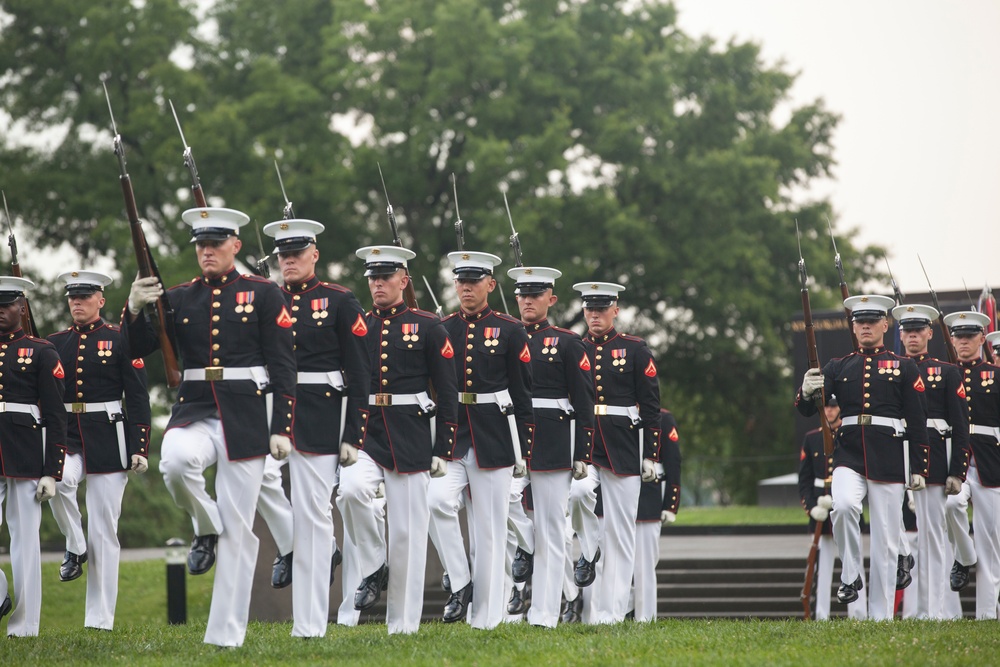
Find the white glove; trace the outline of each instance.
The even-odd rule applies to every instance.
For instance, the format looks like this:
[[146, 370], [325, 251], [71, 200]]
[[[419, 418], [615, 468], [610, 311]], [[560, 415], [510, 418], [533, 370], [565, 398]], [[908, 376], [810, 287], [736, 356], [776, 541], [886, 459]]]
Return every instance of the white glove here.
[[573, 461], [573, 471], [572, 473], [573, 479], [580, 480], [587, 478], [588, 474], [588, 464], [583, 461]]
[[292, 448], [292, 445], [289, 437], [279, 434], [275, 434], [270, 436], [269, 444], [270, 452], [273, 458], [280, 461], [287, 458]]
[[436, 478], [444, 477], [447, 473], [447, 461], [439, 457], [433, 456], [431, 461], [430, 476]]
[[146, 305], [153, 302], [163, 294], [163, 289], [156, 277], [149, 277], [145, 278], [138, 278], [132, 285], [128, 301], [128, 310], [134, 315], [138, 315]]
[[820, 369], [811, 368], [807, 370], [803, 378], [801, 392], [804, 399], [812, 399], [816, 393], [824, 387], [824, 377]]
[[649, 459], [642, 459], [641, 476], [641, 480], [644, 482], [652, 482], [656, 481], [657, 477], [655, 466], [655, 463]]
[[926, 479], [922, 476], [918, 474], [911, 474], [910, 487], [913, 490], [922, 490], [926, 489]]
[[340, 451], [340, 456], [339, 458], [341, 466], [348, 467], [355, 464], [358, 460], [358, 448], [348, 443], [345, 442], [341, 444]]
[[956, 495], [960, 493], [962, 489], [962, 482], [959, 477], [951, 476], [946, 477], [945, 487], [946, 495]]
[[661, 511], [661, 524], [666, 525], [670, 523], [674, 523], [676, 520], [676, 513], [666, 510]]
[[829, 514], [829, 510], [819, 505], [815, 505], [809, 512], [811, 518], [818, 522], [823, 522], [828, 518]]
[[379, 482], [376, 488], [375, 498], [380, 499], [385, 498], [385, 486], [384, 482]]
[[823, 495], [817, 498], [817, 505], [827, 510], [832, 510], [832, 495]]
[[144, 474], [148, 469], [148, 462], [146, 457], [134, 453], [131, 458], [131, 469], [137, 474]]
[[526, 464], [524, 459], [518, 458], [515, 462], [513, 472], [513, 478], [521, 478], [525, 477], [527, 473]]
[[54, 497], [55, 493], [55, 481], [53, 477], [49, 476], [44, 476], [39, 479], [36, 489], [35, 498], [38, 502], [43, 502]]

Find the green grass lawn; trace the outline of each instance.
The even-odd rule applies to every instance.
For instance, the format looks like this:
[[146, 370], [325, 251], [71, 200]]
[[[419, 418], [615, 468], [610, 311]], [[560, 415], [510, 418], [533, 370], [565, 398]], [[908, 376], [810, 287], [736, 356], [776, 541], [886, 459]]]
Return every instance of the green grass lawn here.
[[735, 506], [687, 507], [681, 506], [675, 526], [727, 526], [750, 525], [808, 525], [808, 517], [801, 507], [777, 507]]
[[0, 665], [83, 665], [87, 664], [198, 665], [252, 664], [443, 665], [537, 665], [558, 666], [643, 664], [648, 665], [945, 665], [994, 664], [1000, 649], [1000, 633], [995, 622], [960, 621], [943, 623], [911, 621], [887, 623], [839, 621], [820, 623], [789, 621], [668, 620], [650, 624], [625, 623], [614, 626], [562, 626], [552, 631], [522, 625], [504, 625], [492, 631], [476, 631], [463, 624], [427, 623], [416, 636], [388, 636], [382, 624], [347, 628], [331, 625], [324, 639], [306, 640], [290, 638], [291, 623], [251, 623], [244, 647], [227, 651], [202, 644], [212, 576], [188, 577], [189, 625], [166, 625], [164, 565], [159, 561], [123, 563], [116, 629], [110, 633], [83, 629], [84, 578], [70, 583], [59, 583], [56, 563], [44, 564], [42, 635], [37, 638], [0, 639]]

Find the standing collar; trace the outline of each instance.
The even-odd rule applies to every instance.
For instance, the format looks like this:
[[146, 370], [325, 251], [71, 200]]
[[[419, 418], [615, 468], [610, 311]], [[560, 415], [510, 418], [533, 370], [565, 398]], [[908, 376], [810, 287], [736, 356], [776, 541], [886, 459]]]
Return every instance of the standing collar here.
[[226, 286], [233, 283], [241, 276], [234, 266], [227, 273], [215, 278], [210, 278], [203, 275], [201, 279], [202, 283], [214, 287]]
[[100, 328], [106, 323], [99, 317], [97, 319], [89, 323], [81, 325], [74, 324], [72, 328], [76, 333], [88, 333]]
[[547, 318], [531, 324], [525, 324], [526, 331], [530, 334], [547, 329], [551, 326]]
[[401, 301], [395, 305], [383, 309], [375, 307], [374, 304], [371, 312], [376, 316], [382, 318], [390, 318], [401, 314], [407, 311], [408, 309], [404, 302]]
[[618, 336], [618, 331], [613, 327], [604, 334], [599, 336], [592, 335], [588, 331], [587, 340], [594, 344], [602, 344], [608, 342]]
[[476, 313], [469, 314], [462, 310], [458, 311], [463, 319], [468, 322], [476, 322], [488, 316], [493, 312], [488, 305]]

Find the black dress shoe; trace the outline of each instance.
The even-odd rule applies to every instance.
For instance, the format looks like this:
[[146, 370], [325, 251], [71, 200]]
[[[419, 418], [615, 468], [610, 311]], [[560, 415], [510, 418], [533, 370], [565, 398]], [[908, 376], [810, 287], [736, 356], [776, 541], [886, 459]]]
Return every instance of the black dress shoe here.
[[914, 565], [915, 561], [912, 555], [899, 555], [898, 558], [896, 578], [896, 590], [902, 590], [909, 586], [912, 581], [912, 577], [910, 571]]
[[958, 561], [955, 561], [950, 574], [950, 589], [957, 592], [962, 590], [968, 585], [970, 578], [970, 566], [961, 565]]
[[512, 573], [512, 578], [515, 583], [523, 583], [527, 581], [533, 572], [533, 554], [525, 551], [520, 547], [518, 547], [511, 567]]
[[445, 606], [442, 620], [446, 623], [451, 623], [461, 620], [466, 616], [467, 608], [472, 599], [473, 593], [473, 587], [471, 582], [458, 591], [451, 593], [450, 597]]
[[276, 589], [281, 589], [288, 586], [292, 583], [293, 571], [293, 551], [283, 555], [277, 554], [273, 562], [272, 573], [271, 586]]
[[358, 588], [355, 595], [354, 606], [356, 610], [365, 610], [371, 608], [379, 601], [382, 591], [387, 590], [389, 572], [387, 564], [383, 564], [378, 570], [364, 579]]
[[8, 595], [0, 604], [0, 620], [10, 612], [12, 608], [12, 603], [11, 599]]
[[519, 589], [515, 586], [513, 587], [510, 599], [507, 606], [507, 613], [513, 615], [521, 615], [526, 613], [531, 606], [531, 589], [530, 584], [526, 584], [523, 589]]
[[602, 555], [599, 546], [592, 561], [587, 561], [582, 554], [575, 564], [574, 576], [575, 582], [578, 587], [586, 587], [591, 585], [594, 581], [596, 577], [596, 571], [595, 567], [601, 556]]
[[187, 563], [190, 574], [195, 575], [203, 574], [209, 571], [214, 564], [216, 556], [215, 552], [218, 539], [218, 535], [214, 534], [196, 536], [193, 541], [188, 555], [188, 559]]
[[61, 581], [66, 582], [74, 580], [80, 577], [83, 573], [82, 564], [87, 562], [88, 556], [86, 552], [80, 555], [75, 554], [66, 550], [59, 574]]
[[581, 619], [583, 602], [582, 595], [579, 594], [573, 601], [563, 601], [560, 616], [560, 622], [565, 623], [580, 623]]
[[858, 591], [863, 590], [863, 583], [861, 578], [859, 575], [853, 584], [841, 584], [838, 590], [837, 595], [838, 602], [842, 604], [848, 604], [858, 600]]
[[451, 585], [450, 578], [447, 572], [444, 572], [442, 576], [441, 585], [444, 591], [450, 594], [451, 592]]
[[341, 564], [343, 559], [341, 550], [336, 549], [333, 554], [331, 559], [330, 582], [331, 587], [335, 580], [335, 571], [337, 567]]

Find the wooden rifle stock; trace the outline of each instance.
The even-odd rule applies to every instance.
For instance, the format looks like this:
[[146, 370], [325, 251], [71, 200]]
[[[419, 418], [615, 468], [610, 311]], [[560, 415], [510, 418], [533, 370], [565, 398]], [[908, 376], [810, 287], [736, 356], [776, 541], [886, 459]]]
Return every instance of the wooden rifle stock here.
[[[161, 295], [154, 303], [146, 307], [159, 341], [168, 387], [173, 388], [178, 387], [182, 379], [173, 342], [166, 329], [173, 313], [166, 301], [165, 295]], [[163, 283], [148, 247], [138, 214], [130, 179], [127, 174], [121, 177], [121, 186], [127, 214], [140, 277], [155, 277]]]

